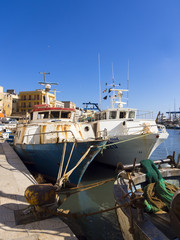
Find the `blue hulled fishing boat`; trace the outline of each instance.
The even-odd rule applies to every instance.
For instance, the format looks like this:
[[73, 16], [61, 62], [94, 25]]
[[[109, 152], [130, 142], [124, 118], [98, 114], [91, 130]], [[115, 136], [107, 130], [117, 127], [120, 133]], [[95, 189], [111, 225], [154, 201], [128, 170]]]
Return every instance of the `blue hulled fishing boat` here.
[[80, 183], [82, 177], [88, 166], [94, 158], [100, 151], [102, 145], [106, 143], [106, 138], [104, 133], [97, 132], [97, 127], [90, 123], [81, 123], [75, 121], [75, 108], [68, 108], [50, 107], [48, 100], [48, 93], [50, 90], [50, 83], [44, 82], [46, 95], [46, 104], [42, 105], [35, 105], [30, 114], [30, 120], [26, 123], [18, 124], [16, 134], [14, 140], [14, 149], [23, 161], [31, 165], [34, 170], [44, 175], [57, 180], [59, 182], [69, 181], [76, 185]]

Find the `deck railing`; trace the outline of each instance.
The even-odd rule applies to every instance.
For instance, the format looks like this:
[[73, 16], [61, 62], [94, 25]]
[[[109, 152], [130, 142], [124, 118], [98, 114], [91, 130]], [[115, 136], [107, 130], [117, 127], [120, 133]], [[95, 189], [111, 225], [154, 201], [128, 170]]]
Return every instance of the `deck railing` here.
[[[57, 142], [59, 142], [60, 133], [70, 133], [72, 134], [72, 138], [76, 141], [78, 139], [76, 139], [74, 134], [71, 130], [67, 130], [65, 131], [56, 131], [46, 132], [42, 133], [44, 132], [36, 133], [28, 134], [23, 136], [23, 138], [22, 142], [24, 143], [26, 138], [27, 138], [27, 143], [28, 141], [28, 137], [33, 137], [33, 144], [35, 144], [35, 136], [39, 136], [41, 137], [43, 135], [53, 134], [57, 134], [57, 138], [56, 136]], [[56, 138], [51, 138], [51, 140], [55, 139]]]
[[151, 111], [137, 110], [136, 118], [139, 119], [153, 119], [153, 112]]

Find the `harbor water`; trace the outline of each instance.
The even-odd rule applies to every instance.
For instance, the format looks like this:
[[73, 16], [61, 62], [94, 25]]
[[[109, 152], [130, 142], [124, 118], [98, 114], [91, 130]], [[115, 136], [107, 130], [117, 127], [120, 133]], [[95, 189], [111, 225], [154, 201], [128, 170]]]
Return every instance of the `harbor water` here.
[[[78, 217], [70, 222], [69, 223], [71, 228], [77, 235], [79, 239], [96, 240], [108, 240], [112, 239], [114, 240], [118, 240], [122, 239], [121, 233], [119, 227], [117, 220], [115, 211], [113, 210], [111, 211], [92, 216], [84, 217]], [[113, 193], [113, 180], [101, 186], [85, 191], [72, 195], [65, 201], [61, 207], [64, 209], [69, 209], [73, 213], [89, 213], [104, 210], [112, 207], [115, 205]], [[163, 159], [170, 155], [175, 151], [175, 160], [180, 152], [180, 130], [168, 130], [169, 135], [168, 139], [157, 148], [154, 152], [151, 157], [152, 160]], [[94, 161], [88, 168], [82, 180], [81, 184], [84, 185], [116, 177], [115, 169], [105, 165], [98, 163]]]

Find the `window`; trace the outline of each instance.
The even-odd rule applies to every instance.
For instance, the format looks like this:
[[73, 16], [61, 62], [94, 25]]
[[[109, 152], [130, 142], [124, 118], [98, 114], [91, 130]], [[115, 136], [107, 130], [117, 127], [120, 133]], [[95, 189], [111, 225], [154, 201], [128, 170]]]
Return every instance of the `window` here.
[[129, 114], [129, 118], [135, 118], [135, 112], [134, 111], [130, 111]]
[[109, 114], [109, 119], [116, 119], [116, 116], [117, 112], [115, 111], [110, 111]]
[[39, 95], [37, 95], [37, 100], [39, 100]]
[[71, 116], [71, 112], [61, 112], [61, 118], [70, 118]]
[[100, 114], [96, 114], [95, 117], [95, 121], [100, 120]]
[[103, 113], [101, 119], [104, 119], [102, 120], [106, 119], [106, 113]]
[[33, 112], [31, 112], [30, 117], [31, 120], [33, 120]]
[[31, 102], [29, 102], [29, 107], [31, 107]]
[[31, 95], [29, 95], [29, 100], [31, 100]]
[[38, 119], [48, 119], [49, 115], [49, 112], [39, 112], [38, 115]]
[[126, 112], [120, 112], [119, 114], [119, 118], [126, 118]]
[[59, 119], [60, 112], [58, 111], [51, 111], [50, 118], [53, 119], [51, 118]]

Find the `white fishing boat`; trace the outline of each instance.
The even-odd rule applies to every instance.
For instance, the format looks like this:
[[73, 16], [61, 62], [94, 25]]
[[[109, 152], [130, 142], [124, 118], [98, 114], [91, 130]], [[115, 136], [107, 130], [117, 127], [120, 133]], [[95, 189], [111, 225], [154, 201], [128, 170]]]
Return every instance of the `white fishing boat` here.
[[129, 91], [126, 89], [121, 89], [117, 88], [114, 82], [110, 86], [109, 92], [113, 95], [110, 97], [111, 101], [111, 108], [95, 113], [93, 125], [96, 126], [97, 132], [107, 131], [108, 141], [106, 148], [104, 150], [103, 155], [99, 154], [96, 158], [97, 161], [104, 163], [109, 165], [116, 166], [118, 162], [122, 162], [124, 164], [132, 164], [132, 159], [136, 158], [136, 162], [140, 162], [141, 160], [149, 158], [153, 152], [160, 144], [166, 140], [169, 134], [167, 133], [166, 128], [162, 125], [157, 125], [155, 120], [151, 119], [142, 119], [138, 118], [137, 113], [137, 109], [129, 108], [124, 107], [125, 102], [122, 101], [123, 93]]
[[34, 108], [31, 112], [30, 117], [30, 121], [26, 123], [18, 124], [16, 134], [14, 140], [14, 148], [15, 150], [24, 162], [32, 166], [35, 171], [41, 173], [49, 178], [57, 179], [65, 181], [69, 180], [72, 183], [76, 185], [80, 183], [82, 177], [88, 166], [101, 149], [100, 146], [106, 143], [105, 137], [103, 134], [99, 135], [96, 132], [91, 123], [76, 123], [74, 120], [75, 109], [69, 108], [50, 107], [48, 96], [48, 92], [50, 91], [51, 83], [44, 82], [40, 84], [45, 85], [46, 97], [46, 104], [34, 106]]

